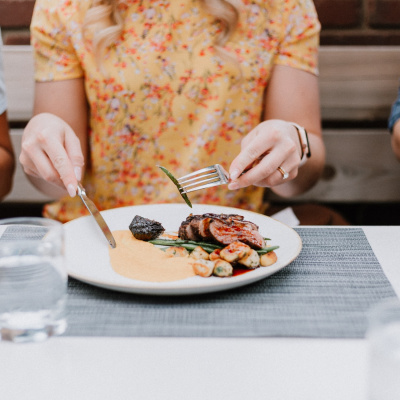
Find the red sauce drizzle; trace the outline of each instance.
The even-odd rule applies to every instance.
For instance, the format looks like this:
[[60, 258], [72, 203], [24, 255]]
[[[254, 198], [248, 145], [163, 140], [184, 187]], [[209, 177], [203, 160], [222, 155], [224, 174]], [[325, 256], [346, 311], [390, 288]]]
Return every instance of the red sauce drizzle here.
[[244, 268], [240, 268], [234, 267], [233, 270], [233, 275], [231, 276], [236, 276], [244, 274], [248, 272], [252, 271], [252, 269]]

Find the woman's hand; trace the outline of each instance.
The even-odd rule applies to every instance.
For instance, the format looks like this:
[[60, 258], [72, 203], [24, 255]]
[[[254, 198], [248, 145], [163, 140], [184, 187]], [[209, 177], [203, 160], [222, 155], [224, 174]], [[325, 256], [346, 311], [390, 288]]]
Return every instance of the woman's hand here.
[[[229, 185], [229, 189], [236, 189], [252, 185], [264, 187], [270, 187], [278, 185], [296, 178], [302, 154], [301, 146], [296, 128], [291, 124], [285, 121], [279, 120], [268, 120], [260, 124], [247, 135], [243, 140], [241, 144], [241, 151], [231, 164], [230, 169], [230, 174], [232, 181]], [[283, 181], [283, 175], [278, 169], [279, 166], [283, 171], [288, 173], [288, 178]], [[240, 175], [251, 166], [251, 168], [241, 176]]]
[[30, 175], [31, 177], [38, 178], [61, 188], [65, 188], [71, 197], [75, 196], [77, 188], [77, 182], [82, 178], [82, 170], [84, 163], [84, 159], [79, 139], [70, 126], [62, 119], [50, 113], [42, 113], [33, 117], [27, 125], [22, 136], [22, 150], [19, 159], [26, 174]]
[[[315, 75], [298, 69], [280, 65], [276, 65], [273, 69], [265, 94], [263, 115], [266, 120], [257, 126], [243, 139], [241, 151], [233, 161], [229, 169], [233, 182], [228, 186], [231, 190], [252, 185], [267, 187], [280, 196], [285, 197], [290, 197], [303, 193], [312, 187], [318, 180], [322, 173], [325, 161], [325, 149], [321, 131], [318, 80]], [[305, 165], [299, 168], [301, 159], [301, 146], [297, 130], [291, 122], [296, 123], [307, 130], [310, 147], [312, 154]], [[289, 173], [288, 179], [283, 179], [283, 172]], [[243, 171], [251, 167], [246, 173], [237, 178]], [[278, 170], [278, 166], [283, 169], [282, 173]]]

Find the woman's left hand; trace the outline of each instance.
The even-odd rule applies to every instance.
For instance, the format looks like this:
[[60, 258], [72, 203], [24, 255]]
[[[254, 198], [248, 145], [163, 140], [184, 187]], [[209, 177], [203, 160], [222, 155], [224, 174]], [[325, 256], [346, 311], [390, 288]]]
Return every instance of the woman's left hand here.
[[[241, 147], [241, 151], [231, 164], [230, 169], [231, 182], [227, 188], [233, 190], [252, 185], [263, 187], [271, 187], [285, 183], [296, 178], [301, 159], [302, 151], [297, 130], [291, 123], [282, 120], [273, 119], [262, 122], [257, 126], [242, 140]], [[288, 173], [288, 177], [284, 179], [284, 173]]]

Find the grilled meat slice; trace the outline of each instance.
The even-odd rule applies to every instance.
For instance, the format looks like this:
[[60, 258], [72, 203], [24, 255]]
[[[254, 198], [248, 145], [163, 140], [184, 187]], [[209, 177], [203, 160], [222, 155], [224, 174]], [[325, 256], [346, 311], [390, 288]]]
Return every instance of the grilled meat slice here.
[[180, 239], [186, 240], [190, 240], [197, 241], [201, 240], [201, 237], [197, 235], [195, 230], [192, 226], [196, 224], [196, 219], [199, 219], [200, 216], [191, 214], [186, 218], [186, 220], [182, 222], [180, 227], [178, 231], [178, 235]]
[[214, 238], [211, 233], [209, 228], [210, 224], [215, 219], [212, 217], [204, 217], [199, 221], [198, 226], [198, 233], [201, 238], [202, 238], [202, 241], [210, 241], [210, 242], [214, 241]]
[[265, 247], [265, 242], [258, 230], [258, 226], [251, 222], [244, 220], [244, 217], [236, 214], [219, 214], [207, 213], [202, 215], [189, 215], [186, 220], [182, 222], [178, 234], [181, 239], [190, 240], [212, 242], [227, 245], [235, 241], [240, 241], [256, 249]]
[[195, 216], [193, 217], [190, 223], [191, 232], [191, 236], [194, 238], [191, 240], [195, 240], [199, 241], [202, 240], [202, 236], [200, 234], [199, 229], [199, 225], [202, 220], [203, 219], [199, 216]]
[[200, 241], [204, 241], [207, 236], [207, 227], [210, 219], [217, 217], [217, 214], [206, 213], [202, 215], [195, 215], [191, 214], [187, 217], [185, 221], [182, 222], [178, 232], [178, 236], [182, 239], [187, 240]]
[[223, 245], [228, 245], [233, 242], [239, 241], [248, 245], [254, 249], [260, 249], [265, 247], [265, 241], [257, 229], [254, 229], [254, 224], [244, 221], [232, 220], [229, 224], [216, 218], [209, 226], [210, 233], [215, 241]]
[[[182, 222], [179, 228], [178, 233], [178, 237], [184, 240], [193, 240], [189, 238], [191, 230], [190, 225], [190, 215], [186, 220]], [[190, 227], [190, 232], [189, 230]]]

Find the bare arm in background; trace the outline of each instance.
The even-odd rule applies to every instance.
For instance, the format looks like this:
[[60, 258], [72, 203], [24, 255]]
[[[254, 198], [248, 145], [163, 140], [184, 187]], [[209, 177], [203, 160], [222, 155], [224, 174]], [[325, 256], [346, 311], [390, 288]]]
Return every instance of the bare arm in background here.
[[0, 115], [0, 183], [0, 199], [7, 195], [10, 191], [12, 186], [12, 182], [15, 166], [15, 159], [12, 146], [11, 139], [10, 140], [6, 111]]
[[400, 119], [398, 119], [395, 123], [393, 127], [393, 130], [391, 139], [391, 143], [393, 151], [397, 159], [400, 161]]

